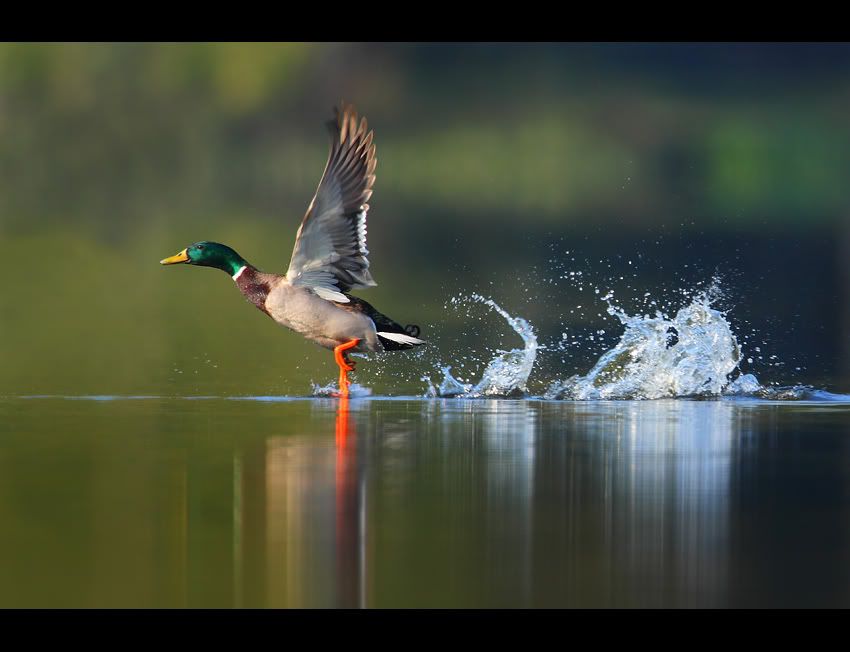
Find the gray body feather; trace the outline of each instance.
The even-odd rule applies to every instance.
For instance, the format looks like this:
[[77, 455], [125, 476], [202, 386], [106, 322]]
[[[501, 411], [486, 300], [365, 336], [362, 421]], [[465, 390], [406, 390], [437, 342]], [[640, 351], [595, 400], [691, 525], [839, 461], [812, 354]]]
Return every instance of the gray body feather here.
[[299, 333], [323, 347], [330, 349], [357, 337], [360, 341], [353, 351], [363, 352], [384, 350], [378, 338], [375, 325], [372, 319], [361, 312], [349, 311], [319, 296], [307, 287], [291, 285], [285, 278], [279, 278], [278, 282], [270, 291], [265, 302], [265, 309], [275, 321]]

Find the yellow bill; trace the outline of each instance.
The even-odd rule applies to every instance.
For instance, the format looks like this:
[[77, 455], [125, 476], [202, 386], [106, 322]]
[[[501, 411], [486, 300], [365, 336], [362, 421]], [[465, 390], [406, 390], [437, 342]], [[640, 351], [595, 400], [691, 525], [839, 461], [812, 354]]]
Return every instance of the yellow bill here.
[[170, 257], [164, 259], [159, 262], [163, 265], [166, 265], [182, 263], [189, 261], [189, 257], [187, 253], [187, 249], [185, 249], [180, 252]]

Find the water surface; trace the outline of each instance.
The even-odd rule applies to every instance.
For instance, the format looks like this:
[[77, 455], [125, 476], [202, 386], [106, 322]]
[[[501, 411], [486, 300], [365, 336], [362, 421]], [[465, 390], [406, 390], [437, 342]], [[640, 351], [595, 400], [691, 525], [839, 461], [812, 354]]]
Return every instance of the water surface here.
[[341, 403], [337, 399], [98, 397], [6, 397], [0, 406], [0, 606], [231, 607], [502, 607], [849, 606], [850, 590], [850, 404], [843, 402], [766, 401], [747, 399], [571, 402], [567, 401], [370, 398]]

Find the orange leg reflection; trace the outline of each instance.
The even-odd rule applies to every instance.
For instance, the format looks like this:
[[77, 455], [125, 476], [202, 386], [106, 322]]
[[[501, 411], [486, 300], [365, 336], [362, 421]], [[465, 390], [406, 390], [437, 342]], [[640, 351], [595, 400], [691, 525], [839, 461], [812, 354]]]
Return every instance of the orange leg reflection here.
[[350, 431], [353, 436], [355, 434], [352, 427], [349, 426], [349, 398], [346, 396], [340, 398], [337, 410], [336, 419], [336, 434], [337, 456], [337, 469], [341, 461], [341, 453], [344, 458], [344, 451]]
[[360, 562], [362, 544], [359, 514], [362, 498], [359, 493], [356, 448], [356, 434], [354, 421], [350, 419], [348, 398], [344, 396], [339, 399], [336, 417], [336, 463], [335, 478], [336, 500], [336, 552], [338, 600], [338, 607], [349, 607], [360, 606], [361, 573]]

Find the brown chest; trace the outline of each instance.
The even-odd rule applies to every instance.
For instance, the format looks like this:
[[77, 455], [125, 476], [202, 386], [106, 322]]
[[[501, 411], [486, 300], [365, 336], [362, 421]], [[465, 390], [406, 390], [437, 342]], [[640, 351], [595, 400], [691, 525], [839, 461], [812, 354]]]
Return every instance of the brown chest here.
[[268, 314], [265, 304], [266, 299], [270, 290], [270, 285], [268, 281], [260, 276], [260, 273], [249, 267], [244, 267], [234, 278], [236, 285], [245, 298], [259, 309]]

